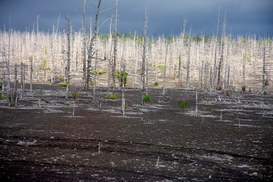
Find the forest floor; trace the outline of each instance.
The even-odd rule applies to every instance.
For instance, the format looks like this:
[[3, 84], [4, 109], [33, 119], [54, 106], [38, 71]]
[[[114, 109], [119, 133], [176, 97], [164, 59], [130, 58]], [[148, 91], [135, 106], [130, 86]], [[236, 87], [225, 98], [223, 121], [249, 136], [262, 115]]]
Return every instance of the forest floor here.
[[[75, 104], [72, 98], [64, 99], [64, 89], [56, 86], [42, 85], [36, 85], [33, 94], [28, 93], [20, 100], [15, 108], [8, 107], [6, 101], [0, 101], [0, 181], [7, 181], [271, 181], [273, 177], [273, 99], [272, 95], [256, 95], [248, 93], [231, 93], [227, 96], [220, 92], [198, 92], [198, 112], [196, 112], [196, 90], [168, 89], [164, 98], [160, 89], [153, 89], [149, 92], [153, 96], [151, 104], [141, 105], [141, 91], [133, 89], [126, 89], [125, 93], [126, 103], [126, 112], [124, 117], [121, 112], [121, 103], [120, 99], [115, 100], [103, 99], [103, 95], [107, 93], [106, 89], [98, 88], [97, 93], [98, 102], [92, 102], [91, 93], [81, 92]], [[179, 109], [177, 102], [183, 96], [187, 96], [190, 104], [188, 109], [184, 110]], [[76, 110], [73, 117], [73, 113], [73, 104]]]

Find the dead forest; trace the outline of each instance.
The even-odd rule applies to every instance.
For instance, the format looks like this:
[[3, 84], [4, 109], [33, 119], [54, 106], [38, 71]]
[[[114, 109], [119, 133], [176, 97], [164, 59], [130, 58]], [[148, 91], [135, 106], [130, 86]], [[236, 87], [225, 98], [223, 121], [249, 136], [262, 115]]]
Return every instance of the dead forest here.
[[[227, 36], [220, 40], [217, 37], [193, 36], [186, 34], [181, 34], [180, 36], [168, 37], [149, 38], [147, 42], [146, 60], [147, 84], [150, 87], [173, 87], [214, 89], [220, 80], [222, 89], [240, 89], [245, 85], [249, 91], [258, 92], [266, 88], [272, 90], [271, 80], [273, 65], [272, 59], [273, 55], [273, 49], [272, 40], [268, 39], [258, 39], [254, 36], [233, 38]], [[70, 82], [84, 85], [84, 66], [83, 62], [87, 57], [87, 51], [83, 51], [87, 48], [83, 43], [84, 36], [78, 32], [71, 33], [69, 41], [65, 33], [21, 32], [9, 31], [11, 32], [1, 32], [1, 83], [10, 84], [9, 82], [40, 83], [46, 83], [63, 82], [66, 77], [67, 59], [69, 52], [70, 62]], [[117, 37], [116, 69], [121, 71], [124, 64], [128, 73], [128, 80], [127, 87], [140, 88], [142, 84], [141, 80], [142, 68], [143, 46], [144, 41], [143, 36], [137, 35], [122, 35]], [[91, 70], [90, 85], [96, 82], [97, 86], [107, 87], [113, 86], [111, 78], [113, 55], [113, 37], [111, 33], [110, 35], [97, 35], [95, 43], [95, 52], [96, 57], [92, 58], [91, 65]], [[115, 86], [117, 86], [118, 80], [116, 80]], [[95, 78], [93, 73], [97, 73]]]
[[148, 16], [146, 11], [143, 29], [143, 34], [119, 34], [118, 29], [118, 12], [119, 0], [116, 1], [115, 14], [109, 21], [109, 34], [99, 34], [99, 20], [102, 0], [97, 1], [95, 18], [91, 19], [88, 32], [86, 13], [86, 1], [83, 1], [82, 16], [82, 27], [80, 32], [75, 32], [68, 16], [63, 20], [68, 24], [65, 30], [60, 30], [58, 25], [53, 27], [51, 32], [40, 32], [38, 18], [35, 26], [31, 32], [19, 32], [11, 30], [5, 30], [0, 32], [0, 72], [2, 88], [2, 92], [7, 88], [11, 87], [12, 82], [15, 88], [19, 82], [21, 89], [25, 90], [25, 84], [29, 83], [29, 88], [32, 92], [32, 83], [46, 83], [53, 84], [64, 83], [67, 87], [67, 94], [71, 86], [76, 85], [86, 90], [91, 90], [95, 91], [96, 87], [106, 87], [110, 88], [120, 87], [141, 88], [147, 92], [150, 87], [163, 88], [163, 96], [165, 88], [197, 88], [207, 90], [215, 89], [228, 91], [240, 90], [258, 93], [267, 93], [272, 90], [273, 52], [272, 39], [265, 37], [257, 37], [253, 35], [235, 37], [227, 32], [226, 16], [220, 26], [220, 8], [218, 16], [217, 28], [215, 36], [194, 35], [189, 32], [186, 19], [183, 25], [183, 30], [180, 35], [166, 37], [162, 36], [156, 37], [148, 36], [149, 28]]

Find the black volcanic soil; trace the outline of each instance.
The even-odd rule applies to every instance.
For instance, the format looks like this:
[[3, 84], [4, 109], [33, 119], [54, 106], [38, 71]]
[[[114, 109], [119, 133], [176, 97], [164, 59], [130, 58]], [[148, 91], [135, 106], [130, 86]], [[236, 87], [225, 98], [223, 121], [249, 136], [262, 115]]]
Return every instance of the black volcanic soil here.
[[[198, 92], [198, 111], [196, 115], [195, 90], [167, 90], [166, 96], [161, 96], [161, 90], [156, 89], [150, 91], [154, 101], [146, 106], [141, 106], [141, 91], [130, 89], [125, 90], [126, 104], [126, 114], [122, 117], [120, 100], [104, 100], [102, 95], [106, 93], [106, 89], [98, 89], [96, 102], [93, 102], [90, 94], [82, 91], [75, 104], [75, 114], [72, 118], [73, 103], [72, 98], [65, 100], [64, 95], [64, 89], [45, 85], [35, 87], [33, 96], [29, 93], [23, 97], [15, 108], [8, 108], [6, 101], [0, 101], [0, 181], [7, 181], [270, 181], [273, 177], [273, 100], [272, 95], [263, 96], [246, 93], [231, 93], [227, 96], [220, 92]], [[177, 105], [177, 101], [183, 95], [189, 96], [190, 107], [186, 110], [181, 111]], [[43, 89], [42, 93], [37, 89]], [[38, 99], [41, 99], [40, 106]]]

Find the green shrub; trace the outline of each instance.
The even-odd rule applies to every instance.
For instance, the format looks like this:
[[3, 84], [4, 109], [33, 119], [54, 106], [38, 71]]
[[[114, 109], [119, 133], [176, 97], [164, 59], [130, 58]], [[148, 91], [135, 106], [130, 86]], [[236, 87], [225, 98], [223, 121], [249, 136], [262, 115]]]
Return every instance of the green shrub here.
[[4, 93], [0, 92], [0, 100], [3, 100], [4, 98]]
[[48, 65], [47, 60], [43, 60], [41, 64], [41, 69], [44, 71], [48, 69]]
[[57, 75], [59, 76], [55, 76], [54, 79], [54, 83], [60, 83], [65, 81], [64, 76], [62, 75]]
[[106, 71], [102, 70], [92, 70], [91, 73], [93, 75], [102, 75], [108, 73]]
[[6, 93], [6, 97], [10, 107], [15, 107], [15, 106], [17, 103], [18, 97], [21, 92], [21, 90], [12, 88], [8, 88], [5, 92]]
[[120, 87], [124, 86], [122, 85], [126, 86], [127, 82], [128, 72], [118, 71], [117, 69], [116, 73], [116, 77], [119, 81]]
[[3, 84], [1, 82], [0, 84], [0, 100], [3, 100], [4, 98], [4, 93], [2, 93]]
[[102, 98], [114, 100], [116, 99], [119, 99], [121, 97], [115, 93], [109, 93], [111, 94], [104, 95], [104, 97]]
[[161, 70], [164, 70], [168, 67], [164, 64], [160, 64], [156, 66]]
[[72, 90], [71, 92], [71, 96], [72, 96], [75, 101], [79, 95], [78, 91], [76, 90]]
[[158, 87], [156, 86], [159, 86], [159, 84], [160, 83], [156, 82], [155, 81], [154, 86]]
[[183, 110], [188, 108], [189, 107], [189, 103], [188, 99], [189, 101], [189, 96], [184, 96], [186, 95], [182, 96], [180, 100], [178, 101], [178, 105], [180, 109], [184, 109]]
[[152, 98], [150, 94], [145, 93], [143, 96], [143, 102], [146, 103], [151, 103], [152, 102]]
[[57, 84], [61, 87], [66, 87], [70, 84], [64, 82], [62, 83]]
[[189, 105], [188, 101], [184, 100], [180, 100], [182, 101], [178, 101], [179, 108], [184, 110], [185, 109], [189, 107]]

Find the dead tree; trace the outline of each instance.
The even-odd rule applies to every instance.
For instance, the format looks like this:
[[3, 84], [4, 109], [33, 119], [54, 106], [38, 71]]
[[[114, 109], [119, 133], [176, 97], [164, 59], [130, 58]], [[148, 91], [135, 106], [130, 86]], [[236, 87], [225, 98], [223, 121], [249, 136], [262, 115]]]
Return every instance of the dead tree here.
[[113, 54], [112, 71], [111, 78], [112, 76], [112, 87], [115, 87], [116, 85], [116, 70], [117, 54], [117, 45], [118, 47], [117, 43], [118, 39], [117, 35], [118, 23], [118, 6], [119, 0], [116, 0], [116, 7], [115, 20], [115, 24], [113, 36], [113, 52], [114, 50]]
[[88, 88], [87, 87], [86, 82], [87, 84], [86, 80], [87, 78], [86, 65], [86, 51], [87, 53], [86, 48], [86, 0], [83, 0], [83, 4], [82, 17], [82, 54], [83, 70], [83, 79], [84, 89]]
[[242, 62], [243, 66], [242, 64], [243, 79], [243, 87], [246, 87], [246, 54], [247, 56], [246, 52], [244, 55], [243, 53], [243, 64]]
[[[112, 51], [113, 47], [112, 34], [112, 18], [110, 19], [109, 32], [109, 38], [108, 42], [109, 46], [108, 44], [109, 53], [107, 57], [108, 61], [108, 72], [107, 87], [108, 93], [110, 88], [111, 82], [112, 71], [111, 73], [112, 66], [112, 53], [113, 53]], [[107, 45], [106, 46], [107, 48]]]
[[212, 81], [213, 85], [215, 85], [217, 76], [217, 59], [218, 45], [218, 37], [216, 37], [214, 49], [215, 49], [214, 52], [214, 59], [213, 70], [213, 74]]
[[96, 87], [97, 81], [96, 83], [97, 79], [97, 73], [98, 75], [97, 70], [98, 56], [98, 52], [96, 52], [95, 61], [95, 65], [93, 73], [94, 73], [93, 78], [93, 102], [96, 102]]
[[221, 40], [221, 51], [220, 55], [221, 54], [219, 63], [218, 68], [217, 87], [220, 91], [221, 90], [223, 89], [222, 70], [224, 62], [224, 50], [225, 46], [226, 30], [226, 17], [225, 15], [223, 26]]
[[222, 36], [221, 51], [221, 55], [218, 67], [217, 82], [217, 88], [220, 90], [224, 89], [222, 87], [222, 75], [220, 74], [222, 74], [221, 70], [222, 72], [222, 67], [224, 59], [224, 46], [225, 46], [224, 42], [224, 38]]
[[118, 73], [118, 78], [121, 91], [121, 111], [124, 118], [125, 115], [125, 87], [127, 83], [127, 77], [128, 75], [126, 71], [126, 62], [124, 57], [125, 55], [125, 43], [123, 43], [123, 50], [121, 56], [121, 64], [120, 62], [121, 66], [120, 69]]
[[166, 45], [165, 59], [164, 68], [163, 66], [164, 70], [164, 76], [163, 80], [164, 78], [162, 90], [162, 95], [165, 96], [166, 90], [165, 84], [166, 82], [166, 77], [167, 65], [168, 59], [169, 45], [167, 42]]
[[220, 15], [221, 7], [219, 7], [218, 16], [217, 23], [216, 38], [215, 45], [214, 60], [214, 71], [213, 80], [213, 84], [217, 83], [216, 82], [217, 74], [217, 55], [218, 49], [219, 33], [220, 19]]
[[122, 81], [122, 86], [121, 90], [122, 94], [121, 103], [122, 101], [121, 106], [122, 104], [121, 110], [124, 118], [125, 114], [125, 77], [127, 76], [126, 73], [126, 68], [124, 64], [122, 66], [122, 70], [123, 74], [120, 76], [124, 77], [122, 78], [123, 82]]
[[183, 79], [182, 74], [182, 57], [180, 53], [179, 55], [179, 56], [178, 60], [179, 58], [178, 62], [179, 60], [178, 65], [178, 77], [177, 75], [178, 79], [178, 82], [179, 86], [182, 86], [182, 77]]
[[67, 83], [66, 88], [66, 99], [68, 99], [69, 88], [70, 80], [70, 66], [71, 56], [70, 58], [71, 54], [71, 41], [70, 43], [71, 39], [71, 24], [70, 19], [69, 17], [65, 17], [67, 21], [67, 31], [66, 29], [67, 36], [67, 63], [65, 69], [65, 73], [66, 85]]
[[100, 11], [100, 7], [102, 2], [102, 0], [98, 0], [96, 8], [96, 12], [94, 24], [94, 30], [90, 37], [91, 37], [89, 46], [88, 50], [87, 67], [86, 87], [88, 89], [90, 89], [90, 85], [91, 71], [92, 60], [95, 54], [95, 47], [94, 49], [95, 41], [96, 37], [97, 39], [98, 31], [98, 20]]
[[187, 63], [186, 70], [186, 79], [187, 87], [189, 87], [190, 75], [190, 71], [191, 57], [191, 40], [189, 40], [188, 47]]
[[10, 66], [11, 52], [11, 32], [9, 29], [8, 40], [8, 53], [6, 62], [7, 70], [7, 76], [8, 82], [7, 87], [9, 88], [11, 87], [11, 83], [10, 79], [11, 81], [10, 74]]
[[14, 66], [14, 89], [16, 94], [17, 90], [18, 86], [17, 87], [18, 79], [17, 81], [18, 72], [17, 68], [18, 66], [16, 63]]
[[147, 62], [146, 64], [147, 58], [147, 36], [148, 24], [147, 9], [145, 12], [144, 32], [143, 39], [144, 39], [143, 42], [142, 59], [141, 78], [142, 76], [142, 90], [144, 94], [148, 92], [147, 87], [147, 74], [146, 76], [147, 72], [146, 68]]
[[29, 58], [30, 62], [30, 91], [31, 95], [33, 90], [32, 89], [33, 75], [33, 57], [31, 57]]
[[21, 87], [22, 91], [21, 96], [22, 97], [25, 90], [25, 67], [26, 65], [22, 63], [24, 62], [21, 62]]
[[266, 48], [264, 44], [263, 49], [263, 59], [262, 74], [262, 91], [265, 91], [266, 87], [268, 84], [267, 82], [269, 81], [266, 79]]
[[230, 84], [230, 65], [228, 65], [228, 69], [227, 82], [227, 87], [229, 90]]
[[205, 78], [204, 74], [205, 68], [203, 67], [205, 67], [204, 63], [204, 59], [203, 61], [202, 59], [201, 66], [199, 73], [200, 87], [202, 90], [204, 85], [204, 83], [203, 81], [205, 80], [202, 78]]

